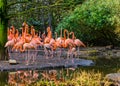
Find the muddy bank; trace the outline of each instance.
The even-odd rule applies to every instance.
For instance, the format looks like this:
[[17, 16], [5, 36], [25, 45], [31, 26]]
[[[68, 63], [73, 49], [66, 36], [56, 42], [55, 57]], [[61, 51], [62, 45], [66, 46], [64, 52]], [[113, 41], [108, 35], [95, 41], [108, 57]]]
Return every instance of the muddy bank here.
[[81, 58], [96, 57], [103, 58], [110, 58], [108, 57], [115, 58], [119, 58], [120, 56], [120, 47], [111, 48], [107, 47], [88, 47], [86, 48], [81, 48], [79, 53], [78, 51], [78, 56]]

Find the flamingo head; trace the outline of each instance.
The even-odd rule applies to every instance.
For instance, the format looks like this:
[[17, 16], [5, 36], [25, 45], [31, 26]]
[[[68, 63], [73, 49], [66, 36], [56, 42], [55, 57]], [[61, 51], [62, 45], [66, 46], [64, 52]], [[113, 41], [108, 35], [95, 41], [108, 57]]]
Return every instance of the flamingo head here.
[[74, 33], [75, 32], [71, 32], [69, 33], [70, 35]]
[[47, 32], [49, 32], [50, 31], [50, 27], [47, 27]]

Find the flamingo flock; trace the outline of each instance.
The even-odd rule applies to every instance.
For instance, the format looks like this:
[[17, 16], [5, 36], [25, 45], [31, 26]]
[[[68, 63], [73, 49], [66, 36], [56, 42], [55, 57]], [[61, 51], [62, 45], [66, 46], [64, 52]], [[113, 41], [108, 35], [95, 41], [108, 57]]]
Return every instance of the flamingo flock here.
[[[60, 49], [60, 56], [59, 54], [60, 57], [61, 55], [62, 50], [61, 49], [66, 48], [68, 49], [68, 56], [72, 53], [73, 55], [73, 52], [76, 52], [76, 48], [79, 48], [77, 49], [79, 52], [79, 49], [81, 46], [86, 47], [86, 46], [81, 40], [77, 39], [76, 38], [74, 34], [74, 32], [70, 32], [66, 29], [64, 29], [64, 38], [62, 35], [62, 30], [61, 33], [60, 37], [57, 37], [57, 33], [55, 31], [55, 38], [52, 37], [52, 32], [50, 27], [47, 27], [47, 34], [46, 36], [44, 32], [42, 35], [37, 32], [34, 28], [34, 26], [27, 26], [29, 25], [25, 22], [23, 22], [21, 30], [22, 30], [21, 33], [20, 33], [17, 28], [16, 30], [14, 26], [10, 26], [12, 27], [8, 28], [7, 33], [8, 36], [7, 37], [8, 41], [6, 42], [5, 47], [6, 47], [10, 48], [8, 49], [12, 51], [17, 51], [24, 52], [32, 49], [33, 50], [37, 50], [39, 47], [40, 46], [44, 48], [45, 56], [47, 58], [51, 55], [52, 58], [54, 56], [54, 52], [58, 49]], [[70, 38], [70, 35], [72, 35], [72, 38]]]

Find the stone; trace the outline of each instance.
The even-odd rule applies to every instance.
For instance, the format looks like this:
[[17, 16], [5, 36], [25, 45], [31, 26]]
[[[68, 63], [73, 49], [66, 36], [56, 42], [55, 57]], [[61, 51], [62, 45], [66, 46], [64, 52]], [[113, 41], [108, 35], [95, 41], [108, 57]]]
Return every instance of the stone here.
[[105, 79], [109, 80], [107, 81], [111, 81], [114, 82], [110, 85], [112, 86], [120, 86], [120, 73], [109, 73], [111, 74], [107, 74], [105, 77]]
[[16, 64], [17, 64], [17, 61], [13, 59], [9, 59], [9, 64], [13, 64], [11, 65]]

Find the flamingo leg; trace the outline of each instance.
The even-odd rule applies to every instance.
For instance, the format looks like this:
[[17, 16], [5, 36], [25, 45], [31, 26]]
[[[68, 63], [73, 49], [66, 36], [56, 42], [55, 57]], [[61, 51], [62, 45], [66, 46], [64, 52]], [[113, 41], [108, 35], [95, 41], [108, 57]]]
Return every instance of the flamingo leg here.
[[9, 46], [7, 47], [8, 55], [11, 59], [11, 47]]
[[54, 49], [50, 50], [51, 58], [53, 58], [54, 51], [52, 50]]
[[58, 50], [56, 52], [58, 58], [62, 57], [61, 56], [61, 53], [62, 49], [60, 48], [58, 48]]
[[[33, 53], [33, 57], [32, 62], [34, 63], [35, 62], [36, 52], [38, 51], [33, 51], [34, 55]], [[34, 52], [35, 52], [35, 53], [34, 54]]]
[[34, 63], [36, 59], [38, 51], [33, 51], [33, 58], [32, 62]]
[[61, 47], [60, 49], [60, 53], [59, 57], [61, 57], [62, 49]]
[[80, 54], [80, 47], [78, 46], [77, 53], [78, 57]]
[[70, 56], [70, 49], [68, 49], [67, 56], [68, 59]]
[[27, 48], [26, 54], [27, 52], [26, 57], [26, 65], [29, 65], [30, 58], [28, 57], [30, 57], [29, 54], [29, 50]]
[[47, 51], [46, 47], [44, 47], [45, 58], [48, 59], [48, 49]]

